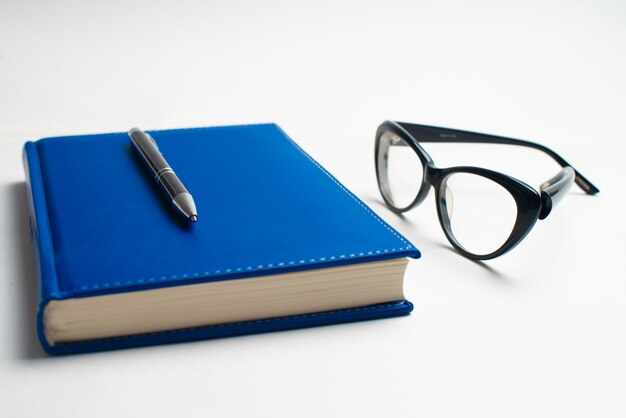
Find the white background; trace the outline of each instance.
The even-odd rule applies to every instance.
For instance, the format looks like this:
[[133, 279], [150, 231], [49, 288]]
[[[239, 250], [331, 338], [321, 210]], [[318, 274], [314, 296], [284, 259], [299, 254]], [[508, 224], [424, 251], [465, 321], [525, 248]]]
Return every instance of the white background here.
[[[335, 2], [153, 1], [0, 1], [0, 417], [65, 416], [220, 416], [626, 417], [626, 295], [624, 256], [626, 192], [624, 118], [626, 114], [626, 4], [622, 1]], [[136, 125], [149, 129], [235, 124], [274, 121], [352, 190], [422, 250], [424, 258], [410, 263], [404, 293], [416, 306], [410, 317], [278, 333], [58, 358], [45, 357], [34, 336], [34, 276], [27, 227], [21, 149], [24, 141], [52, 135], [124, 131]], [[433, 197], [401, 219], [382, 205], [374, 177], [373, 138], [377, 125], [388, 118], [526, 138], [554, 148], [602, 190], [595, 198], [574, 188], [549, 218], [539, 222], [523, 243], [505, 257], [482, 264], [471, 262], [451, 250], [437, 222]], [[427, 147], [438, 165], [472, 164], [500, 169], [535, 186], [558, 172], [558, 166], [538, 152], [507, 147]]]

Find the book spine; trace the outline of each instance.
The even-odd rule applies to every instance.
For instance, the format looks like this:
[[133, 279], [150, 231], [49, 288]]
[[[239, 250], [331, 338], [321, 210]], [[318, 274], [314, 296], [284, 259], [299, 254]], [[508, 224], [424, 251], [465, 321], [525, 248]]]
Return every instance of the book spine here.
[[39, 156], [36, 143], [32, 142], [27, 142], [24, 147], [23, 158], [26, 180], [27, 195], [29, 212], [29, 222], [36, 274], [39, 286], [39, 299], [37, 317], [38, 336], [44, 349], [49, 352], [50, 348], [43, 332], [43, 310], [50, 299], [61, 299], [63, 295], [60, 291], [56, 271], [52, 238], [46, 202], [45, 192]]

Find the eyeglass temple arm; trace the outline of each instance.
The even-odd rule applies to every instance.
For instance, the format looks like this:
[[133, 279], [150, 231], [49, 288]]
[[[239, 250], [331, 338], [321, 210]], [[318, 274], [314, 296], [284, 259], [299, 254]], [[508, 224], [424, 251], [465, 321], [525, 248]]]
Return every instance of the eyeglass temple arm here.
[[[503, 144], [523, 146], [539, 150], [545, 153], [551, 157], [564, 168], [570, 167], [574, 173], [574, 182], [587, 194], [592, 195], [598, 193], [599, 189], [588, 180], [565, 160], [555, 152], [543, 145], [528, 141], [515, 139], [493, 135], [443, 128], [399, 122], [396, 123], [405, 130], [419, 142], [442, 143], [478, 143]], [[556, 177], [546, 182], [549, 183], [556, 179]]]

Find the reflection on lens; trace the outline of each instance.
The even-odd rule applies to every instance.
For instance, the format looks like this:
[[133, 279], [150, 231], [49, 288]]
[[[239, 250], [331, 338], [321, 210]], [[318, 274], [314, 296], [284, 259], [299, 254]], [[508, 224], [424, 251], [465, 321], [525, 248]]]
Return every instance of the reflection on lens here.
[[416, 152], [399, 136], [391, 132], [386, 132], [381, 135], [378, 143], [377, 162], [379, 173], [379, 184], [381, 191], [387, 200], [391, 202], [397, 209], [402, 209], [408, 206], [415, 200], [421, 187], [424, 169]]
[[467, 173], [456, 173], [447, 177], [442, 183], [440, 202], [443, 219], [449, 223], [449, 229], [458, 244], [468, 252], [477, 255], [487, 255], [499, 249], [509, 237], [513, 229], [517, 216], [517, 205], [512, 195], [503, 187], [497, 183], [485, 177]]

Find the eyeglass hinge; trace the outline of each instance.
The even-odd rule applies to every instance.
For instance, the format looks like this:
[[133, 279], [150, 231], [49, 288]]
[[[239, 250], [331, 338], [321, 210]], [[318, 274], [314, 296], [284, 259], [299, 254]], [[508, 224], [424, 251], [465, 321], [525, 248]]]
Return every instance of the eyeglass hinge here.
[[545, 219], [550, 213], [553, 207], [553, 203], [551, 198], [548, 193], [547, 193], [543, 191], [541, 193], [541, 209], [538, 218], [541, 220]]

